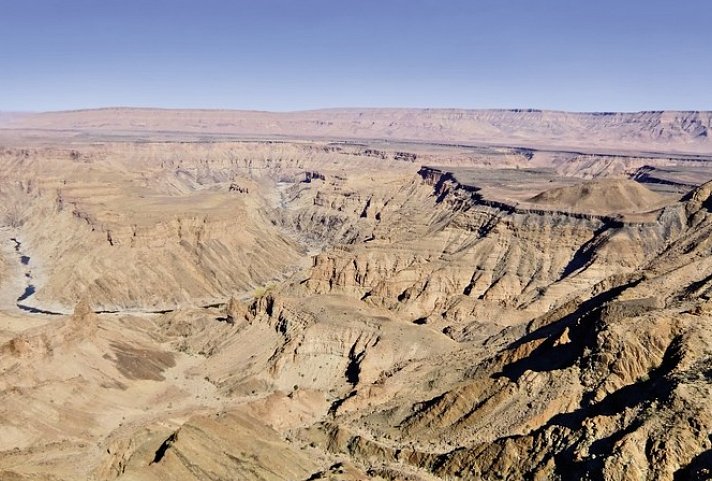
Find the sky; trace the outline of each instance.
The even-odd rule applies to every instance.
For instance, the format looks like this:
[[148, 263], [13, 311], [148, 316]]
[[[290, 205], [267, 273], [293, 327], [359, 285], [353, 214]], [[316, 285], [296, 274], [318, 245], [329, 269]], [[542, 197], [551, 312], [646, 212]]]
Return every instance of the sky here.
[[41, 111], [115, 106], [248, 109], [282, 111], [337, 107], [532, 108], [577, 111], [712, 110], [712, 1], [701, 0], [235, 0], [0, 0], [0, 111]]

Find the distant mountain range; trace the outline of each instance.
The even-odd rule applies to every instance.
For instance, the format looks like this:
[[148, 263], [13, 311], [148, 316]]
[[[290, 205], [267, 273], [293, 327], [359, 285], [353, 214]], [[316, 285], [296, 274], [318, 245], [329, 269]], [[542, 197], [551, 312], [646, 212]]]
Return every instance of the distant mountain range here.
[[84, 134], [123, 135], [152, 133], [166, 135], [179, 134], [204, 137], [274, 137], [347, 140], [374, 139], [436, 143], [490, 144], [542, 148], [604, 150], [609, 149], [622, 150], [698, 153], [712, 153], [712, 111], [656, 111], [632, 113], [573, 113], [556, 111], [522, 110], [404, 109], [331, 109], [281, 113], [231, 110], [180, 110], [133, 108], [104, 108], [98, 109], [25, 114], [0, 114], [0, 127], [22, 129], [66, 130]]

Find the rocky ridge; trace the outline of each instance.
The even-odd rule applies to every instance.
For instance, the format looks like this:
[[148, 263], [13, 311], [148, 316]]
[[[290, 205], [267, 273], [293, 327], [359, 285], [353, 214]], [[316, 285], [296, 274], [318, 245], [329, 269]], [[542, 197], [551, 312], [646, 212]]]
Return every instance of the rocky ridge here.
[[[33, 302], [73, 314], [50, 315], [17, 311], [14, 302], [0, 312], [0, 477], [19, 480], [288, 479], [374, 479], [428, 481], [440, 479], [566, 479], [655, 480], [707, 479], [710, 468], [710, 368], [712, 185], [699, 185], [683, 197], [648, 182], [655, 195], [638, 197], [623, 213], [597, 208], [597, 200], [635, 183], [598, 179], [591, 185], [588, 164], [577, 178], [559, 164], [543, 167], [522, 152], [504, 152], [511, 169], [493, 169], [492, 158], [467, 149], [455, 161], [448, 151], [426, 148], [410, 152], [403, 147], [245, 142], [205, 144], [102, 144], [3, 150], [3, 245], [0, 284], [10, 291], [21, 268], [8, 236], [15, 235], [32, 254]], [[527, 202], [541, 192], [561, 192], [567, 204]], [[441, 167], [421, 167], [415, 160], [443, 160]], [[684, 165], [668, 157], [651, 169]], [[594, 192], [583, 208], [574, 201]]]

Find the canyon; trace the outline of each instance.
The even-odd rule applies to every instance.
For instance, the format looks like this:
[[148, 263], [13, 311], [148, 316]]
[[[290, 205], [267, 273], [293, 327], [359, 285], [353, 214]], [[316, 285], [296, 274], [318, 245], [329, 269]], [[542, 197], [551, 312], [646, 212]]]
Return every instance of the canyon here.
[[501, 480], [703, 480], [712, 477], [712, 147], [710, 112], [573, 113], [521, 110], [345, 109], [284, 113], [119, 108], [0, 116], [0, 479], [14, 481], [127, 480]]

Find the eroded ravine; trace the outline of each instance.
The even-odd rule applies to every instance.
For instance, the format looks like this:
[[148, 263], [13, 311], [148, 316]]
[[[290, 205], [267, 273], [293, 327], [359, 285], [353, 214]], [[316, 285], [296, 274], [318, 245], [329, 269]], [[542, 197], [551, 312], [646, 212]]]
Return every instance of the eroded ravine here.
[[34, 281], [31, 263], [31, 257], [24, 252], [22, 243], [17, 237], [13, 237], [9, 240], [14, 243], [14, 250], [18, 257], [19, 262], [22, 268], [23, 283], [25, 284], [23, 293], [17, 298], [16, 306], [21, 310], [31, 314], [56, 315], [65, 315], [66, 313], [58, 312], [29, 305], [25, 302], [34, 296], [36, 289]]
[[[22, 481], [38, 479], [28, 466], [57, 458], [57, 479], [136, 480], [234, 478], [241, 468], [254, 470], [244, 479], [256, 479], [263, 470], [274, 470], [266, 479], [321, 479], [340, 469], [356, 473], [345, 480], [374, 479], [560, 479], [575, 451], [581, 469], [599, 468], [593, 461], [620, 452], [642, 469], [647, 463], [633, 447], [660, 439], [684, 440], [686, 436], [661, 430], [659, 420], [672, 423], [682, 434], [687, 418], [699, 419], [699, 433], [708, 432], [712, 423], [692, 410], [708, 411], [705, 397], [691, 392], [705, 387], [706, 349], [709, 318], [693, 293], [710, 292], [708, 193], [696, 193], [701, 205], [675, 204], [651, 222], [611, 222], [605, 217], [492, 202], [456, 179], [440, 181], [432, 171], [418, 176], [414, 167], [393, 173], [325, 172], [324, 179], [279, 184], [279, 174], [257, 183], [245, 174], [231, 190], [232, 169], [200, 172], [210, 190], [206, 195], [198, 184], [169, 196], [112, 198], [111, 210], [122, 213], [110, 226], [100, 218], [109, 204], [91, 203], [98, 195], [63, 187], [63, 212], [54, 205], [17, 230], [16, 244], [3, 243], [6, 261], [12, 260], [11, 303], [67, 306], [99, 276], [112, 279], [82, 301], [68, 318], [14, 316], [2, 345], [0, 401], [5, 407], [8, 451], [0, 452], [0, 470], [22, 471]], [[274, 246], [245, 258], [251, 268], [240, 272], [249, 280], [256, 269], [267, 273], [249, 289], [236, 290], [228, 306], [209, 295], [179, 309], [147, 311], [153, 297], [173, 300], [173, 286], [144, 295], [152, 283], [136, 276], [112, 277], [110, 270], [146, 251], [155, 264], [176, 260], [158, 254], [189, 249], [200, 274], [216, 277], [236, 268], [224, 262], [258, 246], [247, 241], [228, 245], [224, 239], [237, 238], [252, 225], [260, 242], [281, 232], [290, 240], [278, 246], [299, 253], [298, 262], [267, 263], [263, 255], [279, 255]], [[92, 275], [72, 278], [77, 288], [64, 298], [58, 281], [53, 292], [44, 273], [67, 260], [46, 247], [53, 241], [67, 245], [86, 236], [83, 254], [99, 261], [76, 268]], [[142, 228], [115, 228], [142, 217], [124, 205], [152, 206], [155, 200], [183, 202], [179, 211], [202, 199], [211, 210], [233, 200], [219, 224], [212, 214], [157, 213]], [[650, 264], [669, 240], [688, 234], [688, 215], [697, 240], [667, 251], [669, 268], [691, 270], [683, 278], [697, 282], [688, 287], [675, 277], [656, 279]], [[680, 422], [663, 412], [638, 410], [679, 381], [659, 366], [678, 366], [684, 391], [677, 392]], [[669, 466], [686, 466], [703, 445], [698, 440]], [[623, 426], [637, 437], [626, 446], [608, 446]], [[641, 401], [617, 407], [640, 382]], [[274, 267], [295, 266], [296, 275], [271, 278]], [[693, 267], [677, 264], [691, 249], [699, 255]], [[638, 284], [626, 276], [642, 268], [651, 273]], [[689, 304], [676, 311], [666, 302], [673, 294]], [[678, 286], [682, 293], [658, 294], [671, 286]], [[164, 170], [164, 181], [175, 181], [172, 169]], [[691, 356], [677, 360], [678, 344]], [[29, 331], [13, 327], [25, 323], [40, 328]], [[310, 247], [322, 249], [312, 261]]]
[[[298, 188], [301, 182], [287, 182], [281, 181], [275, 184], [273, 191], [277, 200], [273, 199], [272, 212], [268, 214], [281, 233], [298, 245], [302, 254], [292, 264], [283, 266], [280, 272], [256, 287], [233, 295], [236, 299], [247, 300], [253, 298], [256, 293], [263, 292], [308, 268], [311, 263], [311, 257], [322, 251], [327, 244], [328, 240], [317, 245], [294, 226], [279, 220], [287, 218], [290, 212], [294, 212], [294, 207], [290, 201], [288, 192], [290, 188]], [[36, 294], [42, 289], [42, 285], [38, 284], [36, 260], [27, 249], [27, 244], [21, 240], [19, 233], [13, 233], [9, 240], [18, 263], [16, 285], [22, 285], [23, 290], [16, 299], [15, 307], [28, 314], [53, 316], [71, 314], [71, 309], [66, 310], [62, 307], [48, 307], [36, 298]], [[118, 308], [96, 306], [94, 313], [101, 314], [162, 315], [187, 307], [178, 305], [174, 307], [158, 308], [143, 307], [139, 306]], [[196, 306], [204, 309], [225, 307], [229, 299], [218, 296]]]

